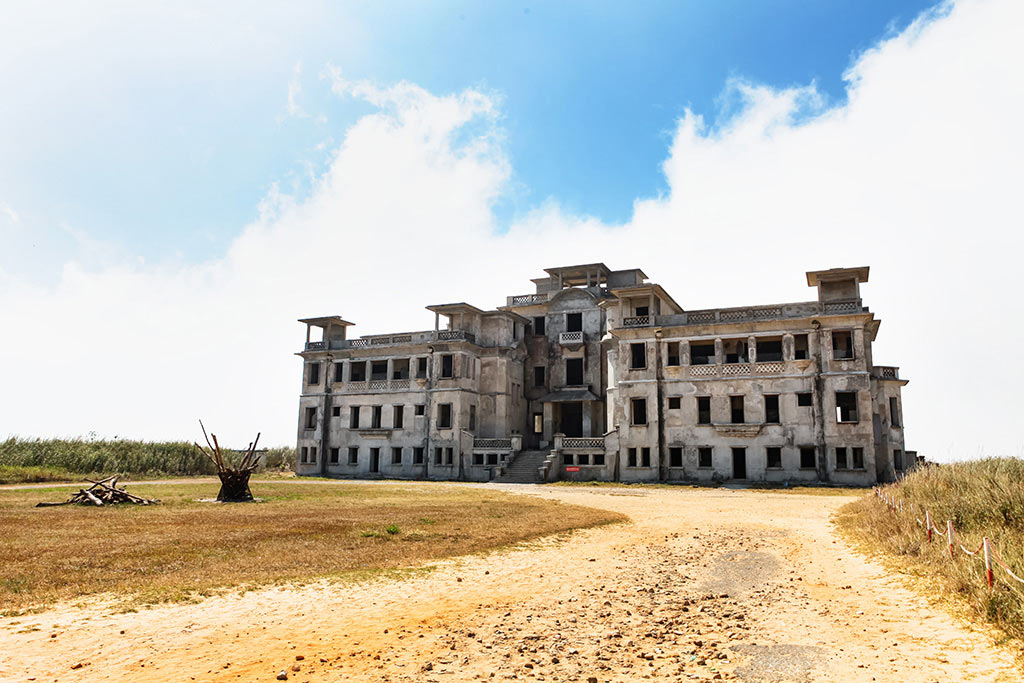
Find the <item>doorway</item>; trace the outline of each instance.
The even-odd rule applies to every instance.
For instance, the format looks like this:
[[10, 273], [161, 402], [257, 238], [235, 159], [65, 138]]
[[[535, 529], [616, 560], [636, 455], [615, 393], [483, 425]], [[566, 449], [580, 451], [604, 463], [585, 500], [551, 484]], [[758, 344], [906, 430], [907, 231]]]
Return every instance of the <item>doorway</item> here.
[[746, 448], [740, 447], [732, 447], [733, 473], [733, 479], [747, 479], [746, 464]]
[[568, 437], [579, 437], [583, 436], [583, 402], [566, 402], [561, 404], [560, 427], [563, 434]]
[[379, 473], [380, 459], [380, 448], [370, 448], [370, 464], [369, 473]]

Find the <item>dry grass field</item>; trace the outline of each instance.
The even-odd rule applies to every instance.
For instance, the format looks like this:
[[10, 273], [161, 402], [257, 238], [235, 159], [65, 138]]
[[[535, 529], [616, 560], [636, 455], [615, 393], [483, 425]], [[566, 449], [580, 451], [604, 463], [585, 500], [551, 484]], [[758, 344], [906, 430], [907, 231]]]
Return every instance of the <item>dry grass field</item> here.
[[622, 520], [618, 513], [453, 485], [444, 489], [414, 484], [341, 484], [257, 483], [252, 486], [261, 503], [227, 505], [197, 502], [217, 496], [218, 483], [129, 486], [132, 493], [162, 499], [159, 506], [76, 507], [34, 508], [35, 502], [66, 500], [70, 488], [0, 490], [0, 556], [4, 557], [0, 577], [0, 613], [11, 614], [27, 608], [107, 591], [123, 597], [127, 604], [196, 598], [225, 587], [343, 576], [350, 577], [385, 569], [419, 566], [434, 559], [485, 551], [541, 536]]

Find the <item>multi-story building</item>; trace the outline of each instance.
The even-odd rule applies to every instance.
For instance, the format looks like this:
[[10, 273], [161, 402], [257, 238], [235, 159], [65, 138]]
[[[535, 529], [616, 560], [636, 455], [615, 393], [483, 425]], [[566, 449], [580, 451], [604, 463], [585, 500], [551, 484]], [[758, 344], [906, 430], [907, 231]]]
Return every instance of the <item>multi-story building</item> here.
[[[531, 294], [508, 297], [506, 305], [487, 312], [464, 303], [428, 306], [435, 314], [435, 330], [348, 338], [350, 323], [338, 317], [304, 319], [307, 330], [299, 421], [297, 473], [307, 475], [475, 480], [754, 481], [814, 481], [859, 485], [891, 480], [914, 463], [904, 451], [900, 378], [896, 367], [874, 365], [871, 346], [881, 323], [861, 302], [860, 285], [868, 280], [868, 267], [807, 272], [807, 284], [818, 289], [818, 301], [687, 311], [639, 269], [612, 271], [602, 263], [547, 269]], [[310, 340], [313, 327], [323, 329], [322, 340]]]

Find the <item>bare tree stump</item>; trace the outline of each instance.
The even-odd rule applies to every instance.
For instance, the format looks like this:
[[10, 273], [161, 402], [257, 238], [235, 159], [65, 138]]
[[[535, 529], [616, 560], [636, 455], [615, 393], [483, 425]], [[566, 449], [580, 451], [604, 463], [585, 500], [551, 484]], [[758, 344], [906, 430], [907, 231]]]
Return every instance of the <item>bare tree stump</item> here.
[[217, 496], [217, 500], [221, 502], [252, 502], [254, 499], [249, 487], [249, 480], [251, 472], [247, 470], [238, 471], [229, 469], [218, 473], [221, 483], [221, 487]]

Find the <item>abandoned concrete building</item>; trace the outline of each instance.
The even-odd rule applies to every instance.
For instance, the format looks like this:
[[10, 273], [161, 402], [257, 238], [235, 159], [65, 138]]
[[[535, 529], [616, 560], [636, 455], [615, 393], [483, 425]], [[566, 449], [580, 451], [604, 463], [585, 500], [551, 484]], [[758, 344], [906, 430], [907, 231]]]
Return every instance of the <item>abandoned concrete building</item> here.
[[300, 320], [306, 327], [297, 445], [298, 475], [489, 481], [549, 481], [553, 480], [823, 482], [859, 486], [893, 480], [917, 460], [904, 449], [901, 389], [907, 383], [893, 366], [875, 366], [871, 350], [881, 322], [862, 304], [860, 286], [869, 280], [867, 266], [807, 272], [807, 284], [817, 289], [816, 301], [687, 311], [639, 269], [611, 270], [600, 263], [546, 269], [531, 294], [512, 296], [497, 310], [483, 310], [462, 302], [426, 307], [435, 314], [434, 330], [348, 338], [350, 322], [336, 316]]

